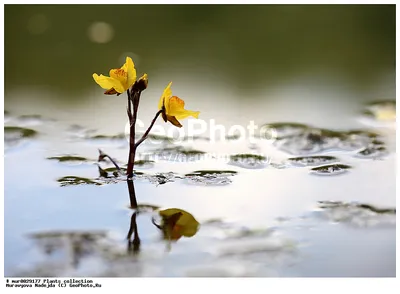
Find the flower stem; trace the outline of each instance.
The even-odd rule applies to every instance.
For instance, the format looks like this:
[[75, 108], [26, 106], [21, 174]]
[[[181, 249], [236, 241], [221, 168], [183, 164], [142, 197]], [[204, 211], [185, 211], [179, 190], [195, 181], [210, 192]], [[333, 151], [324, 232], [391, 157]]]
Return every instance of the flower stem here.
[[[134, 111], [133, 118], [134, 118], [133, 123], [130, 128], [130, 142], [129, 159], [128, 163], [127, 172], [128, 179], [132, 178], [133, 176], [133, 170], [136, 151], [137, 147], [146, 139], [150, 131], [154, 125], [158, 117], [162, 112], [162, 110], [159, 110], [156, 114], [151, 123], [149, 127], [140, 139], [135, 143], [135, 130], [136, 114]], [[137, 112], [137, 105], [135, 108], [135, 105], [137, 102], [138, 105], [139, 99], [137, 99], [135, 104], [134, 103], [134, 108]]]
[[154, 125], [154, 124], [158, 117], [162, 112], [162, 110], [159, 110], [156, 114], [151, 123], [149, 127], [138, 142], [135, 144], [135, 148], [137, 148], [147, 137], [150, 131]]
[[[128, 179], [133, 177], [133, 170], [135, 158], [136, 149], [135, 146], [135, 126], [136, 122], [138, 105], [141, 92], [135, 91], [132, 94], [130, 89], [127, 91], [128, 95], [128, 116], [130, 120], [130, 134], [129, 147], [130, 145], [128, 158], [127, 175]], [[132, 103], [134, 110], [132, 114], [132, 109], [130, 103]]]
[[130, 90], [128, 90], [127, 93], [128, 99], [128, 103], [127, 112], [129, 120], [130, 125], [131, 125], [132, 119], [132, 109], [131, 105], [132, 101], [131, 99]]

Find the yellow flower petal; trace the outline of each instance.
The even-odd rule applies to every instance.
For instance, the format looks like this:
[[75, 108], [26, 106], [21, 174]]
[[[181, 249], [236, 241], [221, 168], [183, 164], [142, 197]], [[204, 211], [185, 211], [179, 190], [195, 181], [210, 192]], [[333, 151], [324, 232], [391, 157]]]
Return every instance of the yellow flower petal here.
[[[127, 78], [127, 88], [129, 88], [135, 83], [137, 76], [133, 61], [132, 60], [130, 57], [126, 57], [126, 63], [123, 65], [126, 66]], [[147, 80], [147, 76], [146, 74], [146, 78]]]
[[188, 110], [184, 109], [185, 103], [183, 100], [176, 96], [172, 96], [172, 92], [171, 88], [172, 82], [170, 82], [164, 91], [159, 101], [158, 108], [161, 110], [164, 105], [165, 109], [165, 113], [163, 113], [163, 119], [165, 122], [169, 121], [174, 125], [178, 127], [183, 127], [178, 120], [186, 118], [192, 116], [198, 118], [200, 112]]
[[127, 83], [128, 74], [124, 69], [120, 68], [121, 69], [111, 69], [109, 73], [110, 77], [117, 80], [121, 82], [121, 84], [125, 86]]
[[169, 103], [168, 104], [168, 109], [166, 106], [166, 111], [168, 115], [176, 116], [174, 114], [184, 109], [185, 102], [183, 100], [176, 96], [175, 96], [168, 98]]
[[175, 117], [180, 120], [183, 119], [184, 119], [190, 116], [195, 117], [197, 119], [199, 115], [200, 112], [199, 111], [195, 111], [185, 110], [182, 112], [178, 112], [180, 113], [175, 114]]
[[172, 95], [172, 90], [170, 88], [172, 84], [172, 82], [170, 82], [166, 88], [165, 88], [163, 93], [159, 100], [158, 109], [161, 110], [163, 105], [165, 106], [166, 110], [168, 109], [169, 105], [169, 99]]
[[139, 78], [139, 82], [141, 80], [147, 83], [148, 81], [148, 76], [146, 73], [142, 75], [143, 76]]
[[104, 89], [108, 90], [112, 88], [114, 88], [118, 93], [122, 93], [125, 91], [123, 86], [119, 80], [114, 79], [111, 77], [109, 77], [102, 75], [93, 74], [93, 77], [96, 83], [102, 87]]
[[183, 100], [176, 96], [174, 96], [169, 99], [169, 109], [167, 109], [167, 115], [174, 116], [178, 119], [183, 119], [188, 117], [191, 116], [198, 118], [199, 112], [197, 111], [193, 111], [184, 109], [185, 103]]
[[[97, 84], [99, 84], [103, 88], [107, 90], [111, 90], [113, 88], [120, 94], [124, 92], [130, 88], [134, 84], [136, 80], [136, 71], [134, 67], [134, 63], [130, 57], [126, 57], [126, 62], [121, 68], [117, 69], [111, 69], [109, 72], [110, 78], [102, 75], [98, 76], [97, 74], [93, 74], [93, 77]], [[108, 94], [110, 93], [105, 93]]]

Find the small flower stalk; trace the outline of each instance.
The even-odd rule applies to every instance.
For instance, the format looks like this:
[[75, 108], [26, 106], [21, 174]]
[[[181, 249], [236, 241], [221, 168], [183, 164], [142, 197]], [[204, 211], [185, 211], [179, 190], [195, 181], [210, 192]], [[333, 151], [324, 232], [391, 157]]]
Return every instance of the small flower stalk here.
[[127, 113], [130, 125], [129, 147], [129, 151], [127, 169], [127, 178], [132, 180], [136, 151], [138, 147], [146, 138], [160, 115], [161, 115], [165, 123], [169, 122], [173, 125], [180, 128], [182, 127], [180, 120], [190, 117], [198, 118], [199, 111], [184, 110], [185, 102], [177, 96], [172, 96], [172, 92], [171, 88], [172, 82], [170, 82], [164, 90], [159, 100], [158, 106], [158, 110], [148, 128], [141, 138], [135, 143], [135, 129], [138, 109], [142, 92], [148, 88], [148, 77], [147, 73], [138, 79], [133, 61], [130, 57], [126, 57], [126, 62], [121, 68], [115, 69], [111, 69], [108, 76], [93, 74], [93, 79], [101, 88], [105, 89], [104, 95], [120, 95], [127, 91]]

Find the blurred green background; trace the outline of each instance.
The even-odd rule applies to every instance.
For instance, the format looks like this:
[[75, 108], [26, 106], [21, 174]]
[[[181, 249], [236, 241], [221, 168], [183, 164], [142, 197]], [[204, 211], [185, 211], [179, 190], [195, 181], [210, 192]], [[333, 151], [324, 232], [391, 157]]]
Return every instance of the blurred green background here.
[[[281, 81], [313, 72], [326, 72], [338, 75], [357, 86], [362, 86], [379, 79], [384, 74], [395, 75], [395, 5], [5, 5], [5, 79], [6, 101], [11, 98], [6, 95], [8, 91], [19, 87], [48, 86], [65, 94], [81, 92], [96, 86], [91, 77], [93, 72], [107, 74], [110, 68], [122, 65], [126, 54], [134, 58], [139, 75], [146, 71], [150, 76], [155, 73], [168, 74], [176, 73], [194, 77], [199, 75], [211, 80], [221, 78], [227, 87], [242, 90], [261, 88]], [[71, 99], [80, 99], [80, 95], [70, 95]]]

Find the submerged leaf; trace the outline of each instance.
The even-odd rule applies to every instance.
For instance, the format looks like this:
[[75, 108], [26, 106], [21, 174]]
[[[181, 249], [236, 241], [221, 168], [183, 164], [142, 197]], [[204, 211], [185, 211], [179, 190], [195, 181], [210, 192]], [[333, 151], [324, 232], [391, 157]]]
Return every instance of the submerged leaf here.
[[331, 156], [306, 156], [304, 157], [297, 157], [289, 158], [288, 161], [292, 164], [300, 166], [309, 166], [316, 165], [325, 164], [337, 161], [339, 160], [335, 157]]
[[71, 162], [82, 161], [80, 162], [88, 161], [88, 159], [84, 157], [69, 155], [65, 155], [61, 156], [57, 156], [49, 157], [46, 159], [51, 160], [56, 160], [60, 162]]
[[241, 138], [241, 135], [239, 134], [236, 134], [232, 135], [226, 135], [225, 138], [227, 140], [237, 140]]
[[167, 172], [169, 173], [158, 173], [154, 175], [147, 175], [146, 177], [149, 181], [158, 185], [160, 185], [165, 184], [169, 182], [174, 182], [176, 178], [181, 178], [172, 172]]
[[116, 140], [125, 139], [126, 137], [127, 136], [123, 133], [119, 133], [121, 134], [113, 135], [96, 135], [89, 137], [89, 139], [96, 140], [108, 139], [112, 140]]
[[73, 176], [67, 176], [60, 178], [57, 180], [60, 184], [61, 187], [65, 186], [78, 185], [102, 185], [100, 182], [94, 181], [90, 179], [86, 178], [79, 177]]
[[261, 126], [259, 134], [257, 137], [264, 139], [271, 140], [284, 138], [285, 137], [298, 135], [304, 132], [308, 129], [310, 128], [310, 127], [304, 124], [298, 123], [291, 123], [284, 122], [282, 123], [274, 123], [266, 124]]
[[370, 204], [354, 202], [328, 201], [319, 201], [318, 206], [321, 210], [315, 212], [322, 217], [334, 222], [341, 222], [360, 227], [367, 227], [395, 225], [396, 221], [396, 208], [380, 208]]
[[34, 137], [38, 134], [38, 132], [32, 129], [25, 128], [13, 126], [5, 126], [4, 129], [4, 137], [5, 149], [18, 146], [24, 143], [28, 139], [30, 139]]
[[129, 208], [134, 210], [138, 212], [152, 212], [157, 210], [161, 208], [160, 207], [152, 204], [145, 204], [141, 203], [143, 204], [139, 204], [135, 207], [133, 207], [129, 206]]
[[209, 175], [216, 176], [232, 176], [238, 173], [236, 171], [226, 170], [200, 170], [184, 175], [187, 176], [211, 176]]
[[343, 164], [331, 164], [329, 165], [325, 165], [317, 167], [311, 169], [311, 173], [313, 174], [320, 175], [335, 175], [342, 174], [346, 172], [353, 167]]
[[191, 173], [185, 175], [185, 178], [189, 181], [187, 182], [191, 184], [210, 185], [226, 185], [231, 183], [233, 181], [228, 178], [229, 177], [234, 175], [238, 173], [236, 171], [224, 170], [202, 170], [198, 171], [195, 171]]
[[365, 148], [357, 153], [355, 156], [359, 158], [380, 158], [388, 154], [388, 153], [387, 149], [383, 146], [375, 145], [377, 146], [372, 146]]
[[[174, 138], [166, 136], [164, 136], [156, 134], [148, 134], [146, 138], [146, 140], [147, 142], [152, 141], [159, 141], [164, 142], [173, 143], [174, 139]], [[136, 138], [139, 139], [144, 135], [142, 134], [136, 134]]]
[[13, 126], [6, 126], [5, 125], [4, 130], [5, 135], [10, 134], [17, 134], [21, 137], [25, 138], [32, 137], [36, 136], [38, 132], [32, 129], [25, 128]]
[[269, 163], [268, 158], [260, 155], [254, 154], [238, 154], [230, 156], [230, 159], [229, 164], [240, 167], [244, 168], [251, 169], [265, 168], [268, 163]]
[[154, 165], [154, 161], [150, 160], [138, 160], [134, 162], [134, 166], [137, 167], [143, 168], [145, 169], [152, 168]]
[[319, 207], [324, 209], [341, 208], [355, 207], [368, 210], [375, 213], [380, 214], [396, 214], [396, 208], [379, 208], [372, 205], [368, 204], [353, 202], [348, 203], [339, 201], [319, 201], [318, 204]]
[[181, 146], [176, 146], [172, 147], [168, 147], [156, 149], [151, 152], [153, 153], [147, 153], [145, 158], [155, 158], [158, 160], [163, 160], [175, 162], [190, 162], [198, 160], [200, 160], [206, 152], [205, 152], [198, 150], [191, 149], [187, 149]]

